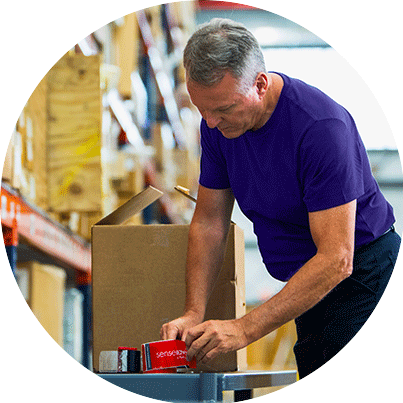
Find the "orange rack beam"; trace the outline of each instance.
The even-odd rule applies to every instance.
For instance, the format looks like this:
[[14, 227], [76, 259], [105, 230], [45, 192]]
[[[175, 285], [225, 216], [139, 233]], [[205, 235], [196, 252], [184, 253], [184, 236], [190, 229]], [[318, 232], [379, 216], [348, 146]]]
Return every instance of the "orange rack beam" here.
[[[91, 253], [90, 244], [82, 238], [76, 235], [60, 224], [52, 220], [47, 214], [31, 204], [27, 201], [13, 189], [6, 184], [2, 182], [1, 191], [1, 221], [3, 228], [3, 234], [5, 243], [11, 243], [15, 245], [18, 241], [18, 237], [22, 237], [31, 245], [37, 248], [46, 254], [61, 261], [70, 267], [81, 271], [90, 274], [91, 270]], [[12, 234], [19, 235], [6, 236], [10, 233], [10, 229]]]

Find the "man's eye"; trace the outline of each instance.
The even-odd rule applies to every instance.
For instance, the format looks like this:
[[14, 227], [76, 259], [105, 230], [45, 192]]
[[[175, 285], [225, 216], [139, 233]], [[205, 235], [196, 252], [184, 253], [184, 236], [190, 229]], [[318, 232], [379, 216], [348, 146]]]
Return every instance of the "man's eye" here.
[[219, 110], [219, 112], [229, 112], [232, 108], [232, 106], [230, 106]]

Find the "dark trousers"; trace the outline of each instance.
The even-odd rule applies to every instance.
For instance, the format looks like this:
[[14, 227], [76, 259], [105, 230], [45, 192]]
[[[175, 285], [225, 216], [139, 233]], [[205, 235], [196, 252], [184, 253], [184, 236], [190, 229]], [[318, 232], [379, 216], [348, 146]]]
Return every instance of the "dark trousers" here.
[[335, 356], [358, 332], [374, 310], [384, 291], [392, 273], [400, 247], [400, 237], [393, 229], [387, 233], [371, 243], [355, 251], [352, 275], [340, 283], [323, 299], [319, 303], [295, 320], [298, 338], [294, 348], [300, 378], [307, 376]]

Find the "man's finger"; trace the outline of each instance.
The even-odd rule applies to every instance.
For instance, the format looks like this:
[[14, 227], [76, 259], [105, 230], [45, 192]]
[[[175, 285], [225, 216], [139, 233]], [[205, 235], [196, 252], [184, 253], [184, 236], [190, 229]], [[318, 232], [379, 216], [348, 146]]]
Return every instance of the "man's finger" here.
[[197, 332], [195, 332], [191, 335], [189, 335], [189, 333], [193, 331], [193, 329], [190, 329], [186, 339], [187, 341], [191, 340], [191, 342], [188, 348], [187, 358], [189, 361], [195, 357], [199, 354], [201, 350], [204, 350], [205, 346], [210, 342], [210, 338], [205, 332], [204, 328], [200, 328], [202, 329], [197, 329]]
[[189, 349], [194, 341], [195, 340], [204, 334], [205, 328], [205, 323], [202, 323], [187, 330], [187, 333], [184, 341], [185, 341], [187, 348]]
[[186, 338], [188, 333], [188, 329], [185, 329], [182, 334], [181, 336], [181, 340], [185, 342], [186, 345]]
[[175, 326], [171, 326], [173, 327], [169, 327], [167, 332], [166, 335], [166, 340], [172, 339], [176, 339], [178, 334], [179, 334], [179, 329]]
[[164, 324], [161, 329], [160, 334], [161, 340], [177, 339], [176, 338], [179, 331], [177, 327], [178, 326], [173, 326], [168, 323], [169, 324]]
[[161, 340], [165, 340], [166, 331], [165, 330], [166, 325], [163, 325], [160, 330], [160, 336]]
[[187, 355], [187, 360], [190, 361], [195, 357], [197, 358], [200, 353], [205, 347], [208, 344], [209, 340], [207, 337], [200, 337], [193, 342], [188, 350]]
[[196, 358], [198, 362], [202, 361], [203, 363], [208, 361], [216, 355], [218, 353], [214, 354], [214, 350], [216, 350], [217, 344], [217, 340], [213, 339], [209, 339], [205, 345], [200, 349], [199, 350], [197, 354], [195, 354]]

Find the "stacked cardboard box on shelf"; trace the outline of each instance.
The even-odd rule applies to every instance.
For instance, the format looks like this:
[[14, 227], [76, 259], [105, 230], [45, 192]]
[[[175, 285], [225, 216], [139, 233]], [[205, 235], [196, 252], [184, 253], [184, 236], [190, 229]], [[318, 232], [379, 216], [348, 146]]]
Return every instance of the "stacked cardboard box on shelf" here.
[[64, 303], [64, 294], [65, 290], [66, 274], [64, 270], [54, 266], [41, 264], [32, 260], [31, 262], [18, 262], [17, 267], [16, 274], [20, 289], [33, 313], [44, 328], [49, 334], [59, 345], [63, 347], [63, 325]]
[[173, 189], [176, 183], [176, 172], [173, 158], [173, 154], [175, 146], [175, 142], [171, 126], [166, 122], [161, 123], [155, 123], [152, 132], [152, 145], [155, 152], [154, 157], [155, 165], [161, 179], [161, 181], [167, 189]]
[[88, 219], [98, 213], [102, 216], [101, 203], [102, 198], [101, 187], [101, 119], [100, 56], [86, 56], [69, 52], [60, 59], [49, 71], [36, 88], [27, 102], [19, 118], [10, 143], [4, 178], [29, 201], [48, 213], [54, 218], [73, 227], [85, 227]]
[[10, 186], [14, 187], [14, 176], [15, 178], [14, 171], [14, 138], [15, 134], [14, 133], [11, 135], [11, 139], [8, 145], [2, 171], [2, 181], [3, 181], [9, 184]]
[[[117, 203], [115, 207], [119, 206], [127, 202], [134, 195], [141, 192], [145, 186], [145, 179], [144, 170], [140, 160], [137, 156], [123, 151], [117, 152], [110, 179], [113, 189], [117, 196]], [[143, 224], [141, 212], [139, 213], [130, 218], [130, 224]], [[109, 210], [108, 213], [112, 212], [114, 210]]]
[[89, 57], [68, 53], [55, 64], [33, 92], [17, 123], [17, 131], [13, 139], [15, 151], [14, 156], [19, 152], [19, 158], [14, 159], [15, 175], [14, 184], [24, 196], [41, 208], [50, 211], [60, 212], [75, 211], [98, 211], [101, 192], [99, 184], [100, 165], [101, 97], [99, 79], [99, 59], [96, 55]]
[[173, 25], [179, 27], [183, 32], [183, 36], [186, 37], [190, 36], [193, 32], [195, 28], [196, 24], [196, 20], [195, 16], [197, 7], [196, 2], [192, 1], [185, 1], [181, 2], [175, 2], [167, 4], [172, 21]]
[[[139, 25], [136, 12], [120, 18], [96, 33], [97, 37], [109, 42], [105, 48], [104, 63], [101, 67], [103, 87], [107, 93], [117, 88], [122, 101], [121, 106], [127, 109], [126, 117], [130, 116], [141, 133], [141, 127], [147, 124], [147, 107], [147, 95], [145, 86], [140, 77], [140, 54], [145, 51]], [[197, 139], [199, 122], [192, 117], [189, 121], [188, 95], [177, 100], [179, 112], [185, 111], [182, 121], [188, 146], [186, 149], [177, 149], [169, 123], [154, 122], [152, 128], [153, 162], [157, 168], [156, 179], [168, 192], [177, 184], [189, 188], [193, 193], [196, 191], [199, 166], [199, 148]], [[181, 62], [180, 54], [183, 41], [191, 30], [190, 26], [194, 23], [194, 9], [176, 7], [169, 5], [158, 5], [144, 10], [156, 50], [163, 61], [170, 61], [162, 66], [169, 78]], [[124, 202], [131, 196], [141, 190], [137, 184], [144, 181], [144, 161], [135, 161], [136, 168], [130, 169], [124, 173], [120, 172], [121, 162], [129, 160], [126, 154], [116, 148], [116, 138], [113, 146], [106, 146], [103, 138], [103, 148], [106, 156], [103, 160], [103, 213], [108, 213]], [[109, 127], [116, 117], [105, 107], [103, 117], [103, 124]], [[163, 22], [164, 12], [168, 13], [168, 27]], [[174, 43], [175, 51], [168, 44], [170, 36]], [[107, 136], [111, 135], [112, 130], [106, 129]], [[173, 61], [174, 53], [177, 60]], [[183, 206], [179, 203], [178, 210]], [[168, 28], [170, 32], [164, 32]], [[179, 82], [183, 81], [179, 76]]]
[[[99, 218], [118, 206], [144, 187], [144, 176], [143, 161], [135, 161], [135, 167], [124, 174], [116, 175], [110, 161], [127, 160], [127, 156], [119, 150], [113, 150], [112, 160], [101, 158], [101, 151], [104, 147], [101, 133], [105, 112], [110, 113], [106, 105], [102, 111], [101, 87], [105, 91], [117, 88], [123, 100], [127, 99], [139, 104], [136, 94], [138, 88], [133, 81], [133, 74], [139, 70], [139, 54], [144, 51], [136, 14], [131, 13], [106, 26], [95, 35], [100, 42], [104, 41], [103, 52], [96, 56], [86, 56], [70, 51], [55, 64], [34, 91], [22, 112], [9, 148], [2, 178], [20, 191], [24, 197], [79, 234], [89, 239], [90, 235], [89, 229]], [[198, 128], [194, 125], [189, 128], [188, 117], [182, 118], [189, 148], [162, 150], [161, 146], [156, 146], [156, 162], [164, 186], [169, 189], [178, 184], [189, 188], [194, 193], [197, 185], [198, 165], [198, 151], [193, 140], [197, 134]], [[175, 46], [182, 46], [194, 22], [194, 6], [192, 2], [188, 5], [174, 4], [154, 6], [145, 10], [154, 41], [164, 61], [170, 59], [168, 75], [173, 73], [172, 54], [167, 55], [169, 38], [162, 16], [166, 10], [169, 15], [169, 27]], [[136, 111], [130, 111], [135, 123], [137, 123]], [[170, 154], [167, 159], [161, 153]], [[183, 105], [178, 103], [180, 113]]]
[[197, 191], [198, 181], [200, 170], [200, 143], [199, 136], [200, 116], [196, 109], [190, 105], [186, 106], [179, 104], [182, 123], [186, 134], [187, 145], [186, 149], [174, 149], [173, 158], [176, 166], [177, 178], [177, 184], [186, 187], [195, 193]]
[[39, 84], [25, 106], [17, 122], [15, 130], [11, 137], [6, 158], [5, 167], [9, 167], [3, 173], [3, 180], [6, 180], [13, 188], [17, 189], [30, 201], [42, 208], [47, 207], [47, 189], [46, 184], [47, 178], [46, 155], [45, 151], [46, 147], [46, 120], [44, 116], [46, 113], [46, 98], [44, 95], [46, 84], [46, 77]]
[[[179, 2], [167, 3], [168, 11], [173, 29], [172, 35], [179, 49], [184, 49], [185, 46], [188, 39], [194, 31], [196, 26], [196, 2], [192, 1], [183, 1]], [[177, 65], [179, 82], [185, 82], [185, 70], [182, 62]]]
[[195, 130], [188, 126], [186, 131], [187, 139], [187, 147], [181, 149], [176, 147], [171, 127], [168, 123], [156, 123], [153, 129], [152, 144], [155, 151], [154, 158], [157, 170], [166, 189], [174, 189], [174, 185], [179, 185], [189, 189], [193, 192], [197, 189], [198, 176], [199, 172], [199, 160], [198, 145], [194, 142]]
[[116, 26], [115, 34], [116, 50], [116, 62], [120, 72], [119, 77], [118, 89], [123, 98], [130, 98], [132, 91], [131, 75], [133, 71], [138, 69], [138, 63], [140, 39], [140, 33], [135, 13], [131, 13], [123, 17], [120, 25]]

